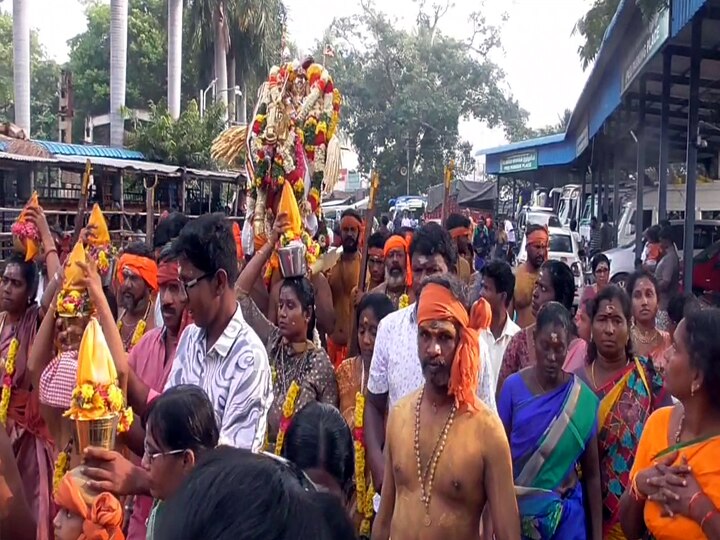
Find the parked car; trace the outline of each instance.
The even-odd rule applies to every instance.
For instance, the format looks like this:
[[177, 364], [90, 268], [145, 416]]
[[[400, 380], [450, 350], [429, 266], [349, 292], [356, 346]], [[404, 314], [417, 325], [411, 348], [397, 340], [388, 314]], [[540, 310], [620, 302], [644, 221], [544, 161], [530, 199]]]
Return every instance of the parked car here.
[[[579, 299], [584, 283], [578, 243], [570, 231], [557, 227], [549, 227], [548, 231], [549, 233], [548, 258], [551, 260], [558, 260], [568, 265], [572, 271], [575, 281], [575, 291], [574, 306], [579, 305]], [[526, 237], [523, 235], [517, 260], [519, 265], [527, 261], [526, 242]]]
[[560, 228], [562, 225], [556, 213], [550, 208], [531, 206], [524, 206], [518, 217], [518, 229], [523, 232], [524, 232], [528, 225], [535, 224], [550, 227], [555, 227]]
[[[604, 252], [610, 261], [610, 278], [612, 282], [624, 287], [630, 274], [635, 271], [635, 245], [634, 241]], [[720, 220], [697, 220], [695, 226], [693, 249], [695, 256], [720, 239]], [[670, 224], [674, 243], [682, 261], [684, 241], [684, 220], [672, 220]]]
[[692, 285], [693, 291], [697, 294], [702, 294], [709, 293], [720, 294], [720, 241], [717, 241], [693, 257], [693, 278]]

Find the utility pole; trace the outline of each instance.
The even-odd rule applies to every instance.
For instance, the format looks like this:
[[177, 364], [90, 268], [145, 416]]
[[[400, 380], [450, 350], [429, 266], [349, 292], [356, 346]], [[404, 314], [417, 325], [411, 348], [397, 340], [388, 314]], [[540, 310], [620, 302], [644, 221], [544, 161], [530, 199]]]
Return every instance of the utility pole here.
[[410, 135], [408, 131], [406, 139], [406, 154], [407, 164], [406, 187], [406, 195], [410, 196], [410, 177], [411, 173], [410, 154]]

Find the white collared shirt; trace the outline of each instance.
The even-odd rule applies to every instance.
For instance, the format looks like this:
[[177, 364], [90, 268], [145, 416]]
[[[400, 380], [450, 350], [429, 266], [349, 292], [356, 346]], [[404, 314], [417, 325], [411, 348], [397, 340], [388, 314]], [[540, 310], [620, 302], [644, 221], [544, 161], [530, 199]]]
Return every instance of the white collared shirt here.
[[[421, 387], [425, 383], [418, 354], [417, 336], [418, 332], [416, 317], [415, 303], [407, 307], [390, 314], [381, 321], [378, 327], [367, 387], [369, 391], [375, 394], [388, 394], [389, 409], [393, 407], [399, 400]], [[477, 395], [491, 410], [496, 411], [495, 392], [491, 370], [488, 361], [482, 361], [478, 384]], [[480, 338], [480, 358], [484, 359], [489, 357], [488, 348]]]
[[207, 394], [214, 408], [220, 430], [220, 443], [259, 452], [263, 447], [268, 411], [273, 400], [272, 377], [266, 349], [258, 336], [245, 321], [239, 304], [233, 317], [216, 343], [207, 351], [206, 331], [191, 323], [183, 332], [179, 342], [171, 371], [165, 389], [182, 384], [192, 384], [201, 387]]
[[482, 343], [484, 343], [488, 351], [488, 356], [491, 367], [492, 387], [496, 389], [503, 357], [506, 349], [513, 336], [517, 334], [521, 329], [508, 315], [500, 337], [496, 339], [492, 332], [489, 328], [481, 332], [480, 337]]

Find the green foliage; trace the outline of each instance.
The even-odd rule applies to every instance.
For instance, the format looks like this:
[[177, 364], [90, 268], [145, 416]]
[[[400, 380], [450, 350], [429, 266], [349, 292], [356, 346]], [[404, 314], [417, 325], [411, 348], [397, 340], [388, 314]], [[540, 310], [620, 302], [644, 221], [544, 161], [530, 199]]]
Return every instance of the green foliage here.
[[[150, 101], [156, 102], [165, 96], [167, 75], [167, 12], [165, 0], [130, 0], [128, 14], [128, 41], [126, 107], [145, 109]], [[110, 77], [110, 7], [108, 3], [90, 2], [86, 8], [87, 30], [69, 41], [70, 51], [68, 66], [73, 75], [74, 99], [76, 117], [74, 138], [81, 140], [85, 115], [105, 114], [109, 111]]]
[[[56, 139], [58, 130], [57, 114], [59, 105], [57, 89], [59, 78], [59, 67], [54, 61], [50, 60], [39, 42], [37, 32], [33, 30], [31, 34], [30, 56], [31, 62], [31, 134], [34, 138], [45, 139]], [[13, 55], [13, 40], [12, 17], [3, 11], [0, 15], [0, 122], [14, 122]]]
[[352, 144], [358, 153], [360, 169], [366, 173], [375, 168], [381, 176], [380, 201], [406, 193], [406, 178], [400, 175], [400, 169], [408, 165], [407, 150], [410, 156], [411, 193], [423, 193], [431, 185], [442, 182], [444, 167], [451, 158], [461, 162], [469, 146], [459, 141], [458, 124], [462, 118], [476, 118], [492, 127], [503, 125], [509, 133], [523, 125], [526, 114], [503, 90], [505, 74], [488, 59], [487, 53], [498, 45], [497, 29], [487, 24], [479, 11], [473, 15], [475, 34], [470, 40], [462, 41], [443, 35], [437, 25], [445, 10], [425, 11], [421, 4], [415, 28], [408, 32], [369, 5], [365, 5], [362, 15], [335, 21], [318, 45], [315, 58], [322, 58], [321, 49], [325, 43], [331, 43], [337, 56], [326, 61], [339, 88], [344, 95], [341, 130], [351, 134]]
[[[584, 16], [578, 20], [573, 32], [580, 35], [583, 39], [583, 43], [579, 46], [578, 51], [584, 70], [593, 62], [599, 51], [605, 32], [613, 17], [621, 0], [594, 0], [593, 4]], [[642, 11], [645, 18], [649, 19], [668, 5], [669, 0], [634, 0]]]
[[143, 153], [149, 160], [174, 165], [214, 170], [218, 167], [209, 155], [212, 142], [223, 129], [224, 125], [222, 103], [215, 104], [206, 109], [204, 116], [200, 117], [197, 103], [194, 99], [183, 109], [177, 121], [173, 120], [168, 111], [166, 102], [162, 100], [156, 105], [150, 104], [151, 120], [146, 123], [140, 123], [130, 138], [130, 147]]

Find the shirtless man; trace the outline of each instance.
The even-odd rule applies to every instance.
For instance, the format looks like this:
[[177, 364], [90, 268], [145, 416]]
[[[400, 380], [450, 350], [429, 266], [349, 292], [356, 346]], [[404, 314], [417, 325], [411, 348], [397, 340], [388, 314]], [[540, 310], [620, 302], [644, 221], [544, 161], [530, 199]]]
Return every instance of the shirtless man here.
[[425, 383], [423, 387], [402, 399], [390, 413], [388, 421], [382, 501], [373, 529], [372, 540], [448, 540], [465, 540], [478, 539], [483, 510], [488, 502], [493, 522], [499, 525], [494, 537], [499, 540], [520, 539], [520, 525], [514, 489], [509, 445], [500, 419], [476, 397], [480, 357], [477, 328], [479, 322], [468, 317], [462, 285], [448, 274], [426, 278], [419, 296], [417, 318], [419, 327], [417, 345]]
[[450, 234], [456, 246], [458, 254], [457, 275], [465, 284], [469, 284], [472, 273], [472, 266], [473, 252], [471, 240], [472, 239], [471, 222], [469, 218], [460, 214], [453, 213], [448, 216], [445, 223], [445, 227]]
[[343, 251], [339, 261], [331, 270], [328, 279], [332, 293], [333, 305], [336, 318], [334, 330], [327, 340], [327, 352], [335, 368], [347, 357], [349, 339], [354, 314], [353, 289], [358, 285], [361, 260], [360, 254], [358, 249], [363, 227], [362, 218], [354, 209], [348, 209], [343, 212], [340, 224], [340, 232]]
[[414, 302], [414, 295], [412, 291], [412, 274], [409, 253], [409, 247], [406, 238], [398, 234], [390, 236], [385, 243], [384, 248], [384, 256], [385, 260], [384, 271], [384, 282], [370, 291], [374, 293], [378, 292], [384, 294], [389, 297], [396, 309], [398, 309], [401, 296], [405, 294], [408, 296], [408, 305]]
[[535, 323], [535, 318], [532, 312], [532, 297], [534, 287], [539, 275], [540, 268], [547, 259], [549, 235], [546, 228], [540, 225], [534, 224], [528, 226], [526, 230], [526, 245], [527, 261], [517, 268], [515, 276], [516, 280], [513, 301], [509, 313], [515, 313], [516, 322], [522, 330]]

